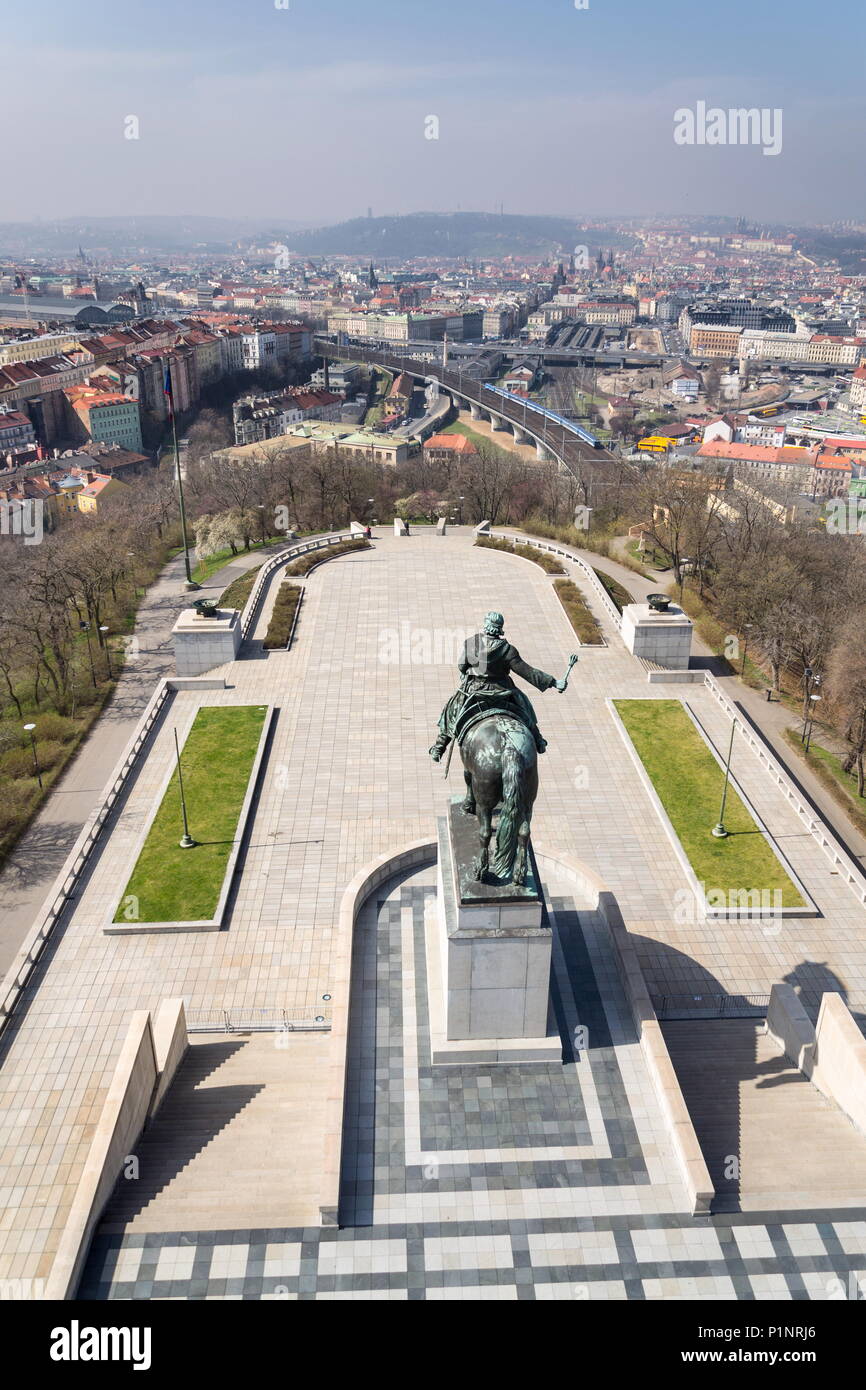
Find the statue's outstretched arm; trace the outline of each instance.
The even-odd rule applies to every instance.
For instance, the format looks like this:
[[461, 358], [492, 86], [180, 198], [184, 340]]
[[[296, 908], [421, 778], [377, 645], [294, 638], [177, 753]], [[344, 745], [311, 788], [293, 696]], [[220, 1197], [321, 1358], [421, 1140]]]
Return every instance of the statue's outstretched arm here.
[[521, 658], [514, 649], [514, 656], [509, 663], [509, 668], [512, 673], [517, 675], [539, 690], [544, 691], [556, 685], [556, 678], [537, 668], [532, 667]]

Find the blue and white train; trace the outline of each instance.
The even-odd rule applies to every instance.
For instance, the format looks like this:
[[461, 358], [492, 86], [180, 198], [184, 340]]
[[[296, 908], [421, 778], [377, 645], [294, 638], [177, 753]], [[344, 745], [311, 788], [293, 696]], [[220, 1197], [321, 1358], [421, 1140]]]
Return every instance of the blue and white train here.
[[484, 389], [504, 398], [519, 406], [524, 406], [528, 409], [544, 416], [552, 422], [564, 427], [593, 448], [599, 449], [603, 447], [600, 441], [589, 431], [582, 426], [567, 418], [547, 408], [499, 387], [485, 383]]

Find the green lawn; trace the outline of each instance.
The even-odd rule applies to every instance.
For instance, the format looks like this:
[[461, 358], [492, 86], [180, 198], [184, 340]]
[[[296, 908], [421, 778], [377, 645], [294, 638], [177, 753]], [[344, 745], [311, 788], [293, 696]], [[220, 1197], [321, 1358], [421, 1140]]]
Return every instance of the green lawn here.
[[[202, 559], [192, 570], [192, 581], [198, 584], [204, 584], [219, 570], [233, 561], [237, 556], [250, 553], [242, 549], [234, 552], [229, 548], [225, 548]], [[257, 540], [251, 544], [250, 551], [261, 549], [267, 542]]]
[[819, 779], [828, 789], [859, 831], [866, 835], [866, 798], [859, 797], [856, 777], [843, 771], [841, 758], [817, 743], [813, 737], [807, 755], [799, 731], [789, 728], [784, 731], [786, 740], [793, 750], [812, 767]]
[[[710, 832], [718, 819], [724, 775], [679, 700], [618, 700], [613, 702], [698, 878], [707, 893], [720, 890], [726, 895], [781, 890], [781, 906], [790, 907], [802, 906], [805, 902], [736, 792], [729, 785], [725, 815], [728, 838], [716, 840]], [[737, 746], [735, 742], [732, 769], [736, 776]]]
[[180, 752], [191, 837], [198, 842], [192, 849], [179, 848], [183, 827], [177, 772], [173, 775], [126, 888], [114, 920], [120, 922], [206, 921], [213, 917], [220, 895], [267, 709], [264, 705], [202, 707]]

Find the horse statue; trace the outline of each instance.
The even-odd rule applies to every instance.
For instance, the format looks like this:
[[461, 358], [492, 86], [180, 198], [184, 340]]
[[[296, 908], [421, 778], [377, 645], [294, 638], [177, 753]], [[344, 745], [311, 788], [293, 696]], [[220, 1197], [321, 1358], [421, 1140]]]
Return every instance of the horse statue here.
[[[460, 748], [467, 791], [462, 807], [465, 813], [477, 815], [480, 851], [473, 863], [473, 878], [484, 881], [489, 869], [502, 882], [510, 881], [521, 888], [526, 882], [531, 819], [538, 788], [538, 754], [534, 738], [522, 718], [494, 712], [473, 725], [466, 734]], [[493, 812], [502, 803], [496, 833], [495, 851], [491, 867], [489, 850], [493, 832]]]
[[[460, 746], [467, 792], [462, 808], [466, 814], [477, 814], [480, 851], [473, 863], [474, 880], [483, 882], [491, 871], [500, 884], [511, 882], [521, 887], [526, 883], [531, 818], [538, 787], [537, 758], [548, 746], [540, 733], [530, 699], [511, 682], [513, 672], [540, 690], [554, 688], [563, 693], [577, 656], [572, 656], [566, 675], [561, 681], [523, 661], [518, 651], [504, 639], [504, 617], [493, 611], [486, 616], [483, 631], [466, 640], [458, 665], [462, 678], [459, 688], [446, 704], [439, 721], [439, 736], [429, 752], [436, 762], [450, 743], [446, 777], [455, 739]], [[494, 810], [501, 803], [492, 867], [490, 857]]]

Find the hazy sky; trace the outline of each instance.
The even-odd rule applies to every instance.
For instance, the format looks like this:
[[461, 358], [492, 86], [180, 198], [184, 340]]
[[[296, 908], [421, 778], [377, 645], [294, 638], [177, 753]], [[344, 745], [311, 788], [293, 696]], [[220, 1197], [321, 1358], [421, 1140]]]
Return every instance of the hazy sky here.
[[[711, 212], [815, 222], [866, 217], [864, 173], [866, 6], [862, 0], [736, 0], [592, 0], [580, 11], [572, 0], [191, 0], [44, 0], [37, 6], [0, 0], [4, 36], [3, 87], [7, 145], [0, 220], [149, 213], [244, 214], [322, 223], [357, 215], [458, 209], [585, 213]], [[708, 106], [782, 109], [782, 152], [773, 158], [752, 145], [679, 145], [674, 142], [674, 111], [704, 101]], [[424, 138], [428, 115], [439, 118], [439, 139]], [[124, 138], [129, 115], [138, 119], [139, 139]]]

